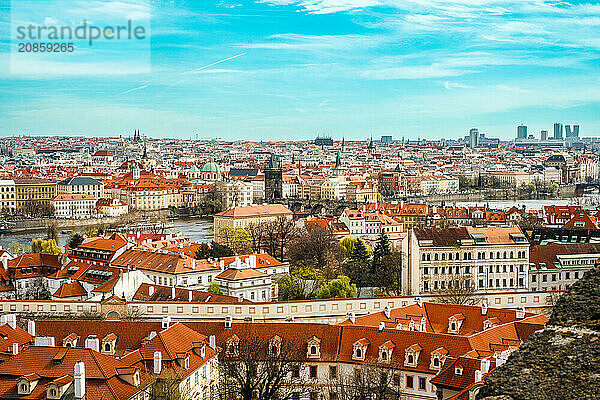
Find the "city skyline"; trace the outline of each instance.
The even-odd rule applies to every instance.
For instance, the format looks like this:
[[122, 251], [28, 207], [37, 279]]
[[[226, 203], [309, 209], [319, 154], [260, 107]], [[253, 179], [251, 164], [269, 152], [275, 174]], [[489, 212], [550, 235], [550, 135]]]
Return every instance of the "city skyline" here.
[[45, 74], [10, 72], [10, 8], [0, 9], [3, 28], [0, 101], [0, 135], [67, 135], [120, 136], [138, 128], [150, 137], [207, 138], [270, 140], [312, 139], [320, 134], [354, 141], [391, 134], [396, 139], [463, 138], [473, 126], [489, 136], [507, 140], [514, 139], [516, 126], [522, 121], [536, 138], [541, 130], [552, 132], [554, 122], [581, 125], [581, 136], [598, 136], [598, 63], [600, 6], [589, 3], [483, 1], [322, 1], [266, 0], [258, 2], [194, 2], [172, 1], [159, 6], [142, 1], [102, 2], [85, 0], [60, 9], [61, 1], [52, 2], [56, 8], [31, 7], [31, 20], [38, 23], [51, 19], [68, 21], [80, 7], [117, 22], [124, 18], [152, 23], [151, 73], [136, 70], [136, 48], [130, 48], [132, 61], [109, 73], [99, 67], [110, 65], [112, 54], [96, 49], [101, 58], [64, 58]]

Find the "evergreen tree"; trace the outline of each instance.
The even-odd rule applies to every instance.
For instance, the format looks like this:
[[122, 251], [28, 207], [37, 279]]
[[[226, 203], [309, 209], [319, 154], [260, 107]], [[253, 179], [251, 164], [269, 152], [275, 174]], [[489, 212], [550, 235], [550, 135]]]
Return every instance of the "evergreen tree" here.
[[371, 262], [371, 267], [369, 280], [373, 286], [376, 286], [379, 281], [380, 273], [384, 271], [384, 259], [391, 254], [391, 248], [389, 239], [385, 233], [381, 232], [378, 237], [374, 247], [373, 254]]
[[84, 238], [82, 234], [77, 232], [77, 233], [72, 234], [69, 239], [67, 245], [68, 243], [69, 248], [73, 249], [76, 248], [83, 243]]
[[345, 275], [349, 277], [351, 281], [355, 283], [358, 287], [364, 287], [369, 285], [371, 281], [370, 276], [370, 256], [369, 251], [365, 243], [362, 239], [358, 239], [355, 243], [349, 255], [348, 259], [344, 262], [343, 269]]

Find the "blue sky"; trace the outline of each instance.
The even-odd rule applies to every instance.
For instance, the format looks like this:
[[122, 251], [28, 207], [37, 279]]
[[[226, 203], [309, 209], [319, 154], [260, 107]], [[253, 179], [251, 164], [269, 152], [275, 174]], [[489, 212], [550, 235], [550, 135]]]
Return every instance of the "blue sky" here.
[[[251, 139], [305, 139], [321, 134], [358, 139], [390, 134], [397, 138], [454, 138], [463, 136], [473, 126], [493, 137], [513, 138], [518, 124], [523, 122], [536, 137], [541, 129], [551, 130], [553, 122], [580, 123], [583, 136], [600, 136], [600, 3], [548, 1], [454, 0], [272, 0], [251, 1], [208, 0], [202, 1], [82, 0], [13, 1], [12, 7], [0, 7], [0, 134], [128, 135], [135, 128], [152, 137]], [[82, 46], [74, 53], [43, 58], [23, 59], [11, 65], [11, 52], [16, 44], [11, 26], [11, 22], [79, 24], [83, 18], [97, 24], [118, 24], [129, 19], [148, 28], [150, 42], [98, 43], [91, 48]]]

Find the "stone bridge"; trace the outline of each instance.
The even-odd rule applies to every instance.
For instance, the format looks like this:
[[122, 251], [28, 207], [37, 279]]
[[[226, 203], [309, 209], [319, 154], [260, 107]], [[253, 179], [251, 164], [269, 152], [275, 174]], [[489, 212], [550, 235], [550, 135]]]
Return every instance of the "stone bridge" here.
[[355, 209], [362, 207], [363, 203], [345, 201], [323, 200], [304, 199], [296, 198], [289, 198], [280, 202], [285, 205], [296, 214], [301, 214], [313, 216], [332, 217], [338, 217], [346, 208]]

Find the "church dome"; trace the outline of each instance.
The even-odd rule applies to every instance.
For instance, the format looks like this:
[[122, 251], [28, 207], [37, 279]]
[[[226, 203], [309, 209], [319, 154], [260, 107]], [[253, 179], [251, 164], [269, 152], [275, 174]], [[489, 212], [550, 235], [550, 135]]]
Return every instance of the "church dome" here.
[[220, 173], [220, 169], [218, 165], [213, 161], [209, 161], [203, 165], [202, 170], [203, 173]]

